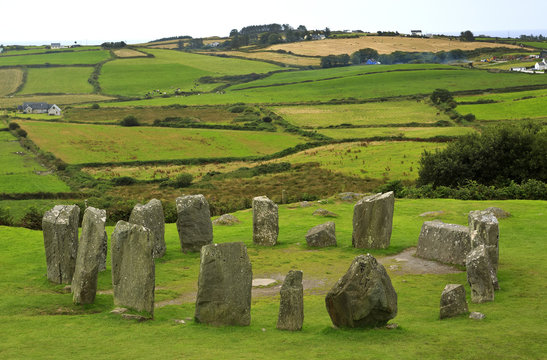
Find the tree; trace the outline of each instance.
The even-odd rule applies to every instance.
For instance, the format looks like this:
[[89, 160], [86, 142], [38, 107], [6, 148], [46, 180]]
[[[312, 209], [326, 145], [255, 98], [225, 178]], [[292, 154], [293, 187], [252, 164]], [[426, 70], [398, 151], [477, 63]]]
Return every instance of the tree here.
[[329, 37], [331, 34], [331, 29], [330, 31], [329, 27], [326, 27], [324, 33], [326, 37]]
[[239, 33], [237, 29], [232, 29], [230, 32], [229, 37], [233, 37], [238, 35]]
[[364, 48], [366, 49], [361, 49], [353, 53], [351, 57], [351, 62], [354, 64], [361, 64], [366, 62], [367, 60], [372, 59], [377, 60], [379, 55], [377, 51], [373, 49], [369, 48]]
[[466, 31], [461, 32], [460, 36], [460, 40], [469, 42], [471, 41], [475, 41], [475, 38], [472, 32], [468, 30]]
[[442, 103], [447, 103], [451, 101], [453, 101], [453, 97], [448, 90], [444, 89], [435, 89], [431, 95], [430, 98], [433, 103], [437, 105], [441, 104]]

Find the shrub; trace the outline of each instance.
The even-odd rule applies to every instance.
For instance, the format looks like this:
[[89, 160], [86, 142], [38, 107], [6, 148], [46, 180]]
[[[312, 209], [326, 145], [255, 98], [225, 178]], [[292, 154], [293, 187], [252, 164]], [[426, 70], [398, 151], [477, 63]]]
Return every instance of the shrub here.
[[241, 113], [245, 111], [247, 107], [244, 105], [235, 105], [228, 108], [228, 111], [232, 113]]
[[434, 90], [430, 97], [431, 101], [435, 104], [438, 105], [442, 103], [447, 103], [454, 100], [453, 99], [453, 98], [449, 91], [445, 89], [437, 89], [435, 90]]
[[129, 115], [125, 117], [120, 123], [121, 126], [131, 127], [134, 126], [139, 126], [140, 124], [135, 116], [131, 115]]
[[20, 137], [27, 137], [27, 133], [24, 129], [20, 128], [18, 128], [16, 132], [16, 134]]
[[95, 104], [92, 104], [90, 108], [93, 109], [99, 109], [100, 107], [101, 106], [97, 103], [93, 103]]
[[464, 120], [467, 120], [465, 121], [471, 122], [475, 120], [476, 118], [474, 114], [470, 113], [467, 114], [462, 116]]
[[177, 188], [182, 188], [190, 186], [193, 180], [193, 176], [190, 174], [186, 173], [182, 173], [178, 175], [177, 175], [175, 179], [174, 181], [173, 179], [172, 186], [173, 186]]
[[20, 128], [19, 124], [15, 122], [10, 122], [8, 126], [10, 131], [11, 129], [12, 131]]
[[20, 225], [23, 227], [34, 230], [42, 230], [42, 221], [43, 215], [38, 209], [33, 206], [29, 208], [27, 212], [21, 220]]
[[133, 178], [128, 176], [123, 176], [121, 177], [112, 178], [111, 180], [111, 183], [115, 186], [124, 186], [131, 185], [136, 183], [136, 179]]

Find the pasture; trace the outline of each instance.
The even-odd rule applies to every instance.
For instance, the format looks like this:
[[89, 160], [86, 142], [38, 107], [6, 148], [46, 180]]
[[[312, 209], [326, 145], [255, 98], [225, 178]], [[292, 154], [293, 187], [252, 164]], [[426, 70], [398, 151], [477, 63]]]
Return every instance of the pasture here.
[[26, 96], [0, 97], [0, 108], [11, 108], [16, 107], [24, 102], [47, 102], [51, 104], [63, 105], [94, 102], [113, 100], [113, 97], [96, 94], [71, 94], [69, 95], [48, 95]]
[[366, 128], [350, 128], [328, 129], [321, 129], [316, 132], [320, 133], [334, 139], [360, 139], [378, 137], [390, 137], [401, 136], [405, 138], [413, 138], [426, 139], [439, 136], [459, 136], [475, 132], [474, 128], [468, 127], [368, 127]]
[[[128, 321], [109, 313], [113, 309], [110, 256], [107, 261], [107, 271], [100, 273], [95, 304], [86, 306], [72, 305], [72, 294], [63, 292], [64, 285], [49, 284], [44, 275], [46, 269], [41, 231], [0, 227], [3, 245], [0, 249], [0, 266], [5, 269], [0, 287], [0, 328], [3, 334], [0, 350], [4, 358], [55, 358], [64, 356], [69, 347], [72, 356], [83, 358], [149, 358], [155, 354], [169, 358], [232, 359], [261, 359], [314, 358], [351, 359], [360, 353], [372, 358], [413, 359], [424, 357], [435, 359], [457, 358], [462, 359], [491, 358], [518, 358], [541, 359], [545, 352], [541, 341], [546, 310], [541, 301], [547, 294], [542, 283], [546, 269], [546, 245], [542, 236], [547, 230], [547, 222], [543, 221], [545, 201], [495, 201], [411, 200], [396, 200], [391, 247], [386, 250], [359, 250], [351, 247], [351, 222], [353, 206], [347, 203], [333, 203], [320, 206], [341, 215], [336, 221], [338, 247], [315, 250], [305, 246], [304, 235], [309, 228], [326, 220], [310, 215], [316, 209], [280, 207], [280, 233], [278, 245], [272, 248], [259, 247], [252, 244], [252, 214], [248, 211], [234, 213], [242, 221], [238, 225], [214, 228], [214, 242], [244, 241], [253, 267], [253, 277], [282, 279], [289, 269], [303, 270], [306, 287], [304, 298], [304, 328], [298, 332], [278, 331], [275, 327], [279, 306], [278, 283], [273, 287], [253, 290], [251, 325], [247, 327], [214, 327], [192, 322], [200, 254], [182, 254], [174, 223], [166, 226], [167, 255], [156, 261], [155, 320], [142, 323]], [[419, 274], [406, 268], [405, 263], [386, 259], [385, 255], [395, 254], [416, 244], [423, 218], [418, 214], [434, 209], [446, 212], [439, 219], [451, 223], [466, 224], [468, 211], [496, 205], [513, 214], [510, 218], [500, 220], [500, 263], [498, 275], [501, 287], [492, 303], [477, 304], [470, 302], [470, 288], [466, 285], [469, 310], [487, 314], [483, 321], [475, 321], [463, 316], [439, 321], [439, 297], [447, 283], [467, 284], [465, 272], [433, 274]], [[356, 330], [333, 328], [324, 303], [325, 293], [347, 269], [355, 255], [369, 252], [384, 263], [398, 296], [398, 314], [391, 322], [400, 325], [396, 330], [378, 329]], [[174, 319], [187, 319], [185, 324], [175, 324]], [[109, 237], [114, 229], [107, 227]]]
[[0, 97], [10, 94], [14, 93], [22, 82], [23, 80], [23, 70], [16, 68], [11, 69], [0, 69]]
[[99, 125], [19, 121], [20, 126], [28, 132], [28, 137], [43, 150], [52, 153], [57, 157], [70, 164], [123, 162], [157, 160], [204, 158], [245, 157], [271, 154], [304, 142], [300, 137], [282, 133], [247, 131], [195, 129], [180, 129], [149, 127], [124, 127], [112, 125]]
[[485, 120], [489, 121], [494, 120], [510, 120], [533, 119], [547, 119], [547, 95], [529, 98], [525, 98], [519, 97], [523, 94], [516, 94], [515, 92], [513, 100], [507, 99], [497, 103], [481, 104], [458, 105], [456, 110], [462, 114], [473, 113], [478, 120]]
[[123, 49], [119, 49], [113, 50], [114, 55], [117, 57], [123, 58], [130, 57], [144, 57], [148, 55], [138, 50], [137, 50], [129, 48], [121, 48]]
[[4, 56], [0, 57], [0, 66], [40, 65], [45, 65], [49, 64], [54, 65], [64, 65], [87, 64], [92, 65], [108, 59], [111, 57], [110, 52], [105, 50], [100, 50], [96, 51], [68, 52], [64, 52], [45, 54], [24, 55], [16, 56]]
[[305, 57], [282, 53], [279, 53], [271, 51], [219, 51], [214, 53], [215, 54], [224, 55], [249, 59], [254, 60], [258, 60], [273, 61], [285, 64], [289, 66], [320, 66], [320, 59], [312, 57]]
[[91, 93], [94, 87], [87, 81], [93, 70], [93, 67], [57, 67], [55, 68], [29, 68], [27, 78], [23, 89], [16, 94], [21, 95], [53, 93], [80, 94]]

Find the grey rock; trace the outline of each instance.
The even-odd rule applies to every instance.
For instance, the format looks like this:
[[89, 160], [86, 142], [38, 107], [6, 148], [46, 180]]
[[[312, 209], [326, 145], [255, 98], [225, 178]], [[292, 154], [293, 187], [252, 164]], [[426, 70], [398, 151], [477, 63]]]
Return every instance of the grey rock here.
[[182, 251], [195, 252], [200, 251], [201, 247], [213, 243], [213, 229], [210, 214], [209, 204], [203, 195], [188, 195], [176, 198], [176, 206], [178, 215], [177, 222], [177, 227]]
[[392, 230], [394, 207], [394, 193], [392, 191], [382, 194], [380, 193], [365, 197], [358, 201], [354, 207], [352, 243], [355, 248], [382, 248], [384, 249], [389, 247]]
[[304, 316], [303, 291], [302, 279], [303, 275], [302, 271], [296, 270], [291, 270], [287, 275], [280, 290], [280, 306], [277, 324], [277, 328], [283, 330], [297, 331], [302, 329]]
[[146, 321], [151, 319], [150, 317], [146, 317], [141, 315], [124, 313], [120, 315], [122, 316], [121, 317], [126, 320], [135, 320], [133, 321], [141, 322]]
[[307, 201], [301, 201], [299, 204], [300, 207], [303, 208], [310, 207], [314, 206], [314, 204]]
[[399, 327], [398, 323], [391, 323], [389, 324], [388, 324], [384, 327], [387, 327], [385, 328], [390, 330], [397, 329]]
[[239, 219], [233, 215], [229, 214], [223, 214], [212, 222], [214, 226], [215, 225], [223, 225], [230, 226], [241, 222], [240, 221]]
[[448, 224], [441, 221], [425, 221], [422, 226], [418, 241], [416, 256], [426, 259], [439, 261], [445, 263], [461, 265], [465, 265], [465, 259], [471, 248], [471, 242], [468, 227], [462, 225]]
[[136, 204], [131, 213], [129, 220], [130, 223], [141, 225], [149, 229], [153, 235], [154, 241], [154, 258], [160, 258], [164, 256], [166, 250], [165, 235], [165, 218], [162, 204], [160, 200], [152, 199], [146, 205]]
[[128, 309], [126, 308], [120, 307], [118, 307], [109, 312], [112, 314], [115, 314], [120, 315], [128, 311]]
[[466, 296], [465, 287], [460, 284], [449, 284], [445, 286], [445, 287], [441, 295], [440, 306], [440, 319], [452, 317], [462, 314], [468, 313], [468, 306], [466, 300]]
[[485, 314], [478, 312], [471, 312], [469, 316], [470, 319], [479, 320], [481, 320], [485, 318], [486, 317]]
[[471, 211], [468, 216], [469, 229], [471, 236], [471, 247], [475, 248], [481, 245], [485, 246], [486, 250], [492, 269], [491, 277], [495, 290], [499, 290], [499, 285], [497, 275], [499, 256], [499, 224], [497, 219], [491, 211]]
[[123, 221], [119, 221], [116, 225], [112, 237], [112, 279], [114, 298], [114, 305], [126, 307], [139, 311], [145, 311], [152, 315], [154, 310], [155, 268], [153, 254], [154, 244], [154, 240], [150, 230], [140, 225], [130, 223]]
[[347, 192], [343, 192], [345, 193], [340, 193], [337, 195], [340, 200], [345, 201], [355, 201], [360, 199], [365, 195], [361, 193]]
[[316, 216], [329, 217], [338, 217], [338, 214], [331, 212], [325, 209], [320, 208], [316, 210], [315, 210], [312, 215]]
[[511, 213], [508, 212], [498, 207], [490, 207], [484, 210], [490, 212], [498, 219], [501, 219], [506, 218], [511, 216]]
[[276, 245], [279, 231], [278, 218], [278, 206], [266, 196], [254, 197], [252, 202], [253, 214], [253, 243], [256, 244], [266, 246], [272, 246]]
[[80, 208], [75, 205], [57, 205], [45, 213], [42, 220], [42, 225], [47, 267], [47, 277], [49, 281], [59, 284], [63, 283], [70, 284], [73, 277], [78, 249], [78, 228]]
[[397, 313], [397, 296], [390, 279], [384, 267], [371, 255], [358, 255], [354, 260], [347, 271], [328, 293], [325, 300], [327, 310], [334, 325], [338, 327], [374, 327], [385, 326], [389, 320], [395, 317]]
[[106, 269], [106, 263], [108, 251], [108, 236], [106, 231], [105, 230], [103, 237], [102, 247], [101, 252], [99, 263], [99, 272], [105, 271]]
[[251, 304], [252, 274], [252, 268], [245, 245], [241, 242], [233, 243], [212, 244], [201, 247], [200, 268], [198, 280], [198, 289], [195, 310], [195, 318], [197, 322], [220, 326], [225, 325], [239, 325], [246, 326], [250, 324], [251, 316], [250, 310]]
[[106, 218], [106, 211], [104, 210], [89, 207], [85, 210], [82, 222], [82, 228], [75, 268], [71, 289], [73, 296], [73, 302], [76, 304], [90, 304], [94, 302], [96, 294], [99, 269], [102, 258]]
[[495, 300], [494, 299], [494, 288], [491, 276], [492, 269], [486, 249], [484, 245], [480, 245], [470, 252], [466, 259], [467, 280], [471, 288], [471, 300], [475, 303], [481, 303]]
[[308, 246], [315, 247], [322, 247], [335, 246], [337, 245], [335, 231], [335, 222], [326, 222], [328, 223], [321, 224], [314, 227], [309, 230], [306, 235], [306, 241]]

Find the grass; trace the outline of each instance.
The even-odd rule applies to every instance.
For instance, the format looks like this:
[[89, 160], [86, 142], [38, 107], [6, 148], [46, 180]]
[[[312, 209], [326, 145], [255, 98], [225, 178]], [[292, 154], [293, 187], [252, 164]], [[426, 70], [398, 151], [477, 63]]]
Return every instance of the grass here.
[[458, 105], [456, 109], [461, 114], [473, 113], [478, 120], [504, 120], [508, 119], [512, 120], [529, 119], [543, 119], [547, 118], [547, 96], [542, 96], [529, 99], [513, 99], [513, 101], [506, 100], [498, 103], [484, 104]]
[[425, 139], [440, 136], [459, 136], [475, 132], [474, 128], [466, 127], [378, 127], [376, 128], [373, 127], [369, 128], [357, 128], [335, 129], [322, 129], [318, 130], [318, 133], [325, 135], [334, 139], [351, 139], [366, 138], [388, 136], [402, 136], [408, 138], [416, 138]]
[[23, 80], [23, 70], [15, 68], [13, 69], [0, 69], [0, 97], [10, 94], [15, 92]]
[[413, 122], [420, 123], [432, 123], [442, 120], [449, 120], [445, 114], [430, 106], [418, 101], [391, 101], [385, 102], [343, 105], [294, 106], [280, 107], [272, 108], [277, 112], [294, 125], [304, 127], [321, 127], [334, 126], [342, 124], [349, 124], [357, 126], [366, 125], [405, 124]]
[[532, 90], [515, 92], [493, 93], [486, 93], [478, 95], [462, 96], [457, 96], [453, 98], [457, 102], [473, 102], [481, 100], [506, 101], [518, 100], [524, 97], [543, 97], [547, 96], [547, 89], [541, 89], [539, 90]]
[[116, 55], [115, 56], [123, 58], [124, 57], [144, 57], [148, 55], [140, 51], [128, 48], [123, 48], [121, 49], [117, 49], [112, 52]]
[[83, 103], [112, 100], [113, 97], [95, 94], [72, 94], [70, 95], [48, 95], [26, 96], [15, 96], [7, 98], [0, 98], [0, 108], [11, 107], [11, 108], [16, 107], [24, 102], [46, 102], [53, 104], [61, 105]]
[[297, 56], [289, 54], [286, 54], [268, 51], [250, 51], [246, 52], [242, 51], [222, 51], [220, 52], [216, 52], [213, 54], [223, 54], [228, 56], [241, 57], [253, 60], [259, 60], [274, 61], [279, 62], [285, 64], [289, 66], [320, 66], [320, 59], [318, 58]]
[[13, 219], [15, 223], [18, 223], [24, 216], [28, 211], [30, 207], [35, 207], [41, 214], [48, 210], [52, 208], [57, 204], [61, 203], [72, 204], [76, 202], [81, 202], [81, 199], [77, 200], [70, 200], [48, 199], [32, 199], [28, 200], [0, 200], [0, 208], [8, 210]]
[[0, 193], [23, 193], [46, 192], [66, 192], [71, 191], [69, 187], [37, 162], [35, 158], [24, 149], [20, 145], [12, 135], [8, 132], [0, 132], [0, 164], [2, 165], [0, 171]]
[[211, 130], [203, 129], [180, 129], [145, 127], [126, 127], [107, 125], [98, 125], [55, 123], [24, 121], [19, 124], [29, 133], [28, 137], [34, 141], [42, 150], [52, 153], [67, 163], [73, 164], [95, 162], [114, 162], [197, 158], [228, 157], [241, 157], [270, 154], [304, 142], [298, 137], [282, 133], [276, 133], [249, 131]]
[[[432, 209], [445, 211], [442, 221], [466, 224], [468, 211], [497, 205], [512, 213], [512, 217], [500, 221], [500, 266], [498, 275], [502, 286], [493, 303], [477, 304], [469, 302], [470, 290], [466, 284], [470, 311], [482, 311], [487, 317], [482, 321], [473, 321], [464, 316], [438, 321], [440, 293], [447, 283], [466, 283], [465, 273], [442, 275], [399, 275], [387, 269], [398, 295], [398, 316], [392, 321], [400, 324], [397, 330], [349, 330], [332, 328], [324, 303], [324, 294], [347, 269], [352, 259], [363, 251], [351, 248], [351, 224], [352, 204], [331, 204], [324, 207], [341, 215], [336, 220], [339, 247], [319, 250], [307, 249], [303, 237], [310, 227], [325, 220], [311, 216], [310, 208], [293, 210], [281, 205], [279, 245], [273, 248], [255, 247], [251, 242], [251, 213], [247, 211], [234, 214], [243, 222], [233, 227], [214, 227], [215, 242], [243, 241], [247, 245], [253, 268], [253, 277], [285, 275], [289, 269], [303, 269], [304, 279], [322, 280], [324, 284], [311, 291], [306, 291], [304, 303], [305, 315], [303, 331], [294, 333], [275, 330], [279, 302], [279, 296], [253, 297], [250, 327], [215, 327], [188, 322], [184, 325], [175, 325], [173, 319], [193, 318], [194, 304], [187, 301], [182, 304], [156, 308], [154, 321], [142, 323], [126, 321], [108, 313], [113, 307], [112, 294], [99, 294], [94, 305], [74, 306], [71, 294], [62, 294], [62, 286], [50, 285], [45, 278], [45, 261], [41, 232], [14, 228], [1, 227], [0, 266], [5, 269], [0, 287], [0, 329], [4, 335], [0, 350], [3, 358], [59, 358], [70, 347], [72, 356], [83, 358], [150, 358], [151, 354], [164, 358], [196, 358], [281, 359], [301, 357], [312, 358], [354, 359], [359, 352], [371, 358], [400, 359], [430, 358], [437, 359], [455, 358], [460, 359], [493, 358], [516, 358], [539, 359], [543, 357], [543, 319], [547, 314], [541, 301], [547, 294], [542, 284], [546, 268], [546, 246], [542, 236], [547, 230], [547, 225], [541, 217], [547, 206], [543, 201], [509, 201], [473, 202], [434, 199], [430, 200], [396, 200], [392, 246], [387, 251], [369, 251], [376, 256], [415, 246], [423, 219], [417, 215]], [[180, 253], [175, 225], [166, 226], [167, 255], [156, 261], [156, 301], [173, 299], [195, 291], [199, 265], [199, 255]], [[107, 271], [99, 275], [98, 290], [111, 289], [109, 264]], [[125, 345], [97, 347], [97, 343]], [[473, 334], [475, 341], [469, 341], [468, 334]]]
[[101, 46], [84, 46], [73, 48], [53, 49], [55, 50], [48, 49], [43, 46], [31, 46], [33, 47], [28, 47], [24, 50], [13, 50], [5, 51], [3, 55], [0, 55], [1, 58], [3, 56], [20, 55], [39, 54], [53, 51], [58, 52], [77, 52], [86, 51], [101, 50]]
[[23, 88], [18, 94], [23, 95], [42, 93], [68, 93], [66, 94], [91, 93], [94, 87], [87, 81], [93, 70], [91, 67], [64, 67], [62, 68], [32, 68], [28, 69], [28, 75], [27, 80]]
[[156, 56], [152, 58], [132, 59], [118, 59], [108, 63], [103, 66], [100, 80], [104, 93], [129, 96], [143, 96], [147, 93], [156, 90], [173, 94], [176, 89], [183, 91], [209, 91], [220, 84], [197, 84], [199, 77], [208, 76], [237, 75], [249, 73], [262, 73], [281, 69], [280, 67], [262, 62], [236, 59], [230, 59], [166, 50], [150, 49], [146, 51]]
[[0, 66], [31, 65], [44, 65], [48, 64], [57, 65], [93, 64], [95, 64], [110, 58], [110, 52], [105, 50], [101, 50], [97, 51], [63, 52], [58, 53], [14, 56], [4, 56], [0, 57]]

